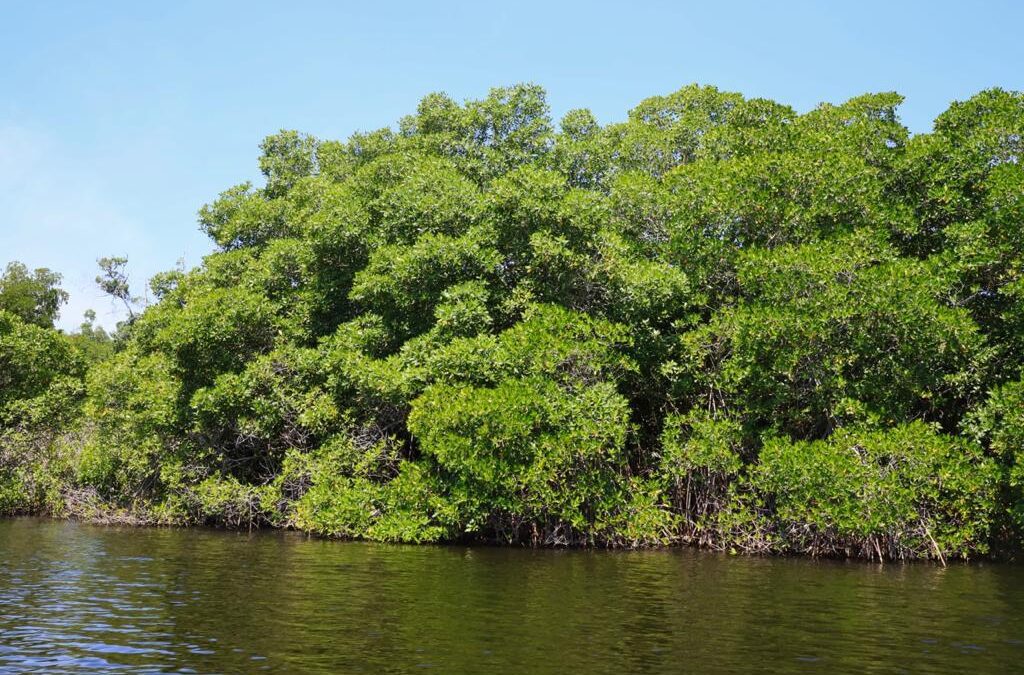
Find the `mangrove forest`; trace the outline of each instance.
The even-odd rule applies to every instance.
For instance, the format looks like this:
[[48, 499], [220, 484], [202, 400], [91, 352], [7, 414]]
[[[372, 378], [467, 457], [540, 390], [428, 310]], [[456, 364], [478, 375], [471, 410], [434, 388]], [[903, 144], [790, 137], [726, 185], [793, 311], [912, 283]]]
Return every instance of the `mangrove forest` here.
[[640, 547], [688, 544], [739, 553], [776, 553], [885, 560], [1013, 557], [1024, 539], [1024, 94], [992, 88], [948, 107], [929, 133], [911, 134], [899, 119], [897, 93], [868, 94], [801, 113], [788, 105], [696, 85], [641, 101], [622, 122], [602, 124], [586, 109], [571, 110], [555, 123], [542, 88], [527, 84], [493, 89], [484, 99], [461, 102], [435, 92], [394, 126], [337, 141], [286, 130], [263, 139], [257, 160], [265, 180], [230, 187], [198, 211], [198, 223], [216, 247], [198, 267], [158, 273], [138, 301], [123, 257], [100, 259], [97, 284], [126, 309], [126, 319], [108, 333], [89, 314], [78, 332], [53, 328], [66, 295], [57, 273], [11, 261], [0, 276], [0, 515], [33, 514], [111, 523], [289, 528], [322, 536], [400, 542], [485, 542], [534, 546]]

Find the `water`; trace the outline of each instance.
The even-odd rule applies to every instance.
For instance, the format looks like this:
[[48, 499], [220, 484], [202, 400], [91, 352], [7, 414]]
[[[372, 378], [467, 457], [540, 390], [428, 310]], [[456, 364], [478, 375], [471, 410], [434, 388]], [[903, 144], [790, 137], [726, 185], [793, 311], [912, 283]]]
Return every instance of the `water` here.
[[692, 551], [606, 552], [395, 546], [315, 540], [289, 533], [231, 533], [205, 530], [121, 529], [28, 519], [0, 520], [0, 672], [160, 672], [503, 673], [717, 673], [734, 672], [821, 673], [852, 672], [999, 673], [1024, 671], [1024, 567], [992, 564], [941, 567], [733, 557]]

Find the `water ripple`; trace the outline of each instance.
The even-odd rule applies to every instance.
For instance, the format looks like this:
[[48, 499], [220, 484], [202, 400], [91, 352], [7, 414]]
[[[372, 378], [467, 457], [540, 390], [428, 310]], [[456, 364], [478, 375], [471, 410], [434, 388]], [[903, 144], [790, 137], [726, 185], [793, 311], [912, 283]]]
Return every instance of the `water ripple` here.
[[484, 673], [775, 672], [1011, 672], [1024, 660], [1024, 571], [1014, 566], [880, 566], [799, 560], [738, 558], [685, 551], [624, 553], [510, 550], [487, 548], [385, 546], [321, 541], [283, 533], [242, 534], [196, 530], [122, 530], [20, 518], [0, 522], [0, 673], [155, 672], [404, 672]]

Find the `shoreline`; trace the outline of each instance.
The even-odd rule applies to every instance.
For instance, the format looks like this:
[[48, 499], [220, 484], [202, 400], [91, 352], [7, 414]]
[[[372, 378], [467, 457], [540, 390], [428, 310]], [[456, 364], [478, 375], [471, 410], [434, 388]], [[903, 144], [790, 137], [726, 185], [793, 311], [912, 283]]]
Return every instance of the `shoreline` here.
[[791, 552], [729, 551], [718, 548], [683, 542], [668, 544], [655, 544], [631, 547], [574, 544], [568, 545], [531, 545], [520, 543], [506, 543], [484, 539], [449, 540], [420, 542], [377, 540], [357, 537], [351, 538], [326, 535], [290, 527], [282, 527], [265, 524], [248, 527], [232, 527], [214, 524], [184, 523], [162, 523], [154, 521], [105, 519], [93, 519], [77, 516], [59, 516], [40, 514], [0, 514], [0, 521], [17, 520], [47, 522], [66, 522], [98, 528], [124, 531], [145, 530], [186, 530], [222, 534], [285, 535], [326, 542], [408, 547], [472, 548], [548, 552], [581, 552], [619, 554], [684, 551], [730, 558], [777, 559], [841, 564], [845, 563], [881, 567], [888, 565], [922, 565], [935, 567], [996, 565], [1022, 566], [1024, 562], [1014, 556], [987, 555], [968, 559], [959, 558], [943, 561], [933, 558], [886, 559], [881, 560], [859, 556], [824, 556]]

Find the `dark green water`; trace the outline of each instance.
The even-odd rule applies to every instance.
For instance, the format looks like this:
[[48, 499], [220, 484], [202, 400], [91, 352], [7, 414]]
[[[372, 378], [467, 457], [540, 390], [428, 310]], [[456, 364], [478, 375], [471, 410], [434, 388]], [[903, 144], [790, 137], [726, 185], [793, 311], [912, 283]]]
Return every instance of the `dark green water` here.
[[622, 552], [538, 551], [489, 548], [392, 546], [312, 540], [292, 534], [107, 528], [19, 518], [0, 522], [0, 672], [161, 671], [222, 672], [302, 672], [581, 673], [768, 672], [791, 673], [882, 672], [989, 673], [1024, 672], [1024, 568], [1007, 565], [902, 566], [730, 557], [692, 551]]

